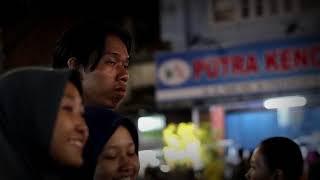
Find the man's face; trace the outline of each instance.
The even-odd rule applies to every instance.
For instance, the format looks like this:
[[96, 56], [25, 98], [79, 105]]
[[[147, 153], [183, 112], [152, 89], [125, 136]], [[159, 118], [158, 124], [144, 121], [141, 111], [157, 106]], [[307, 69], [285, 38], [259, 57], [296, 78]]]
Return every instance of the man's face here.
[[113, 109], [119, 104], [126, 94], [127, 87], [127, 83], [129, 76], [128, 71], [129, 57], [127, 49], [125, 45], [121, 40], [121, 39], [114, 35], [110, 35], [106, 37], [105, 45], [105, 49], [104, 53], [96, 67], [93, 71], [85, 71], [83, 74], [83, 83], [85, 103], [93, 105], [102, 105]]

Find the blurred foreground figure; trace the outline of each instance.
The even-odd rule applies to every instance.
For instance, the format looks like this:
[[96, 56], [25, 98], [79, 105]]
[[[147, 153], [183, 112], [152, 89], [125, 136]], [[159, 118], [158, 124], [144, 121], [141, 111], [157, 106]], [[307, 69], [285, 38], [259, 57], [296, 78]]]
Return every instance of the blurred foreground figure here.
[[1, 131], [0, 141], [5, 144], [4, 149], [1, 145], [0, 162], [0, 167], [6, 167], [0, 170], [0, 176], [1, 180], [18, 180], [61, 179], [73, 169], [81, 166], [83, 162], [82, 152], [88, 136], [88, 129], [82, 116], [84, 112], [82, 103], [80, 75], [76, 72], [56, 71], [51, 69], [38, 67], [27, 67], [13, 70], [3, 75], [0, 79], [0, 127]]
[[117, 179], [122, 180], [133, 180], [137, 178], [140, 166], [138, 155], [139, 145], [137, 127], [128, 119], [110, 110], [100, 107], [86, 107], [86, 111], [85, 116], [89, 129], [94, 129], [94, 131], [90, 131], [88, 143], [85, 148], [84, 158], [85, 162], [82, 172], [86, 174], [83, 175], [84, 179], [105, 180], [113, 180]]
[[287, 138], [283, 137], [272, 137], [261, 142], [261, 143], [255, 150], [251, 158], [250, 167], [249, 171], [246, 175], [248, 180], [298, 180], [302, 177], [303, 173], [303, 158], [299, 146], [293, 141]]

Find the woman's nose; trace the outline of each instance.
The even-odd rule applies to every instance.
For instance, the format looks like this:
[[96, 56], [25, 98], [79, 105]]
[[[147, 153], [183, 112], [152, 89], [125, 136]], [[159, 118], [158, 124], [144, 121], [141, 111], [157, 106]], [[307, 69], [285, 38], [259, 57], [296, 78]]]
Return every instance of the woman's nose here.
[[88, 138], [89, 130], [86, 123], [85, 122], [84, 118], [82, 117], [81, 117], [78, 119], [78, 123], [76, 127], [76, 130], [82, 134], [86, 139]]
[[129, 156], [125, 155], [123, 155], [120, 160], [121, 162], [121, 168], [126, 170], [129, 169], [130, 169], [131, 165], [131, 160]]

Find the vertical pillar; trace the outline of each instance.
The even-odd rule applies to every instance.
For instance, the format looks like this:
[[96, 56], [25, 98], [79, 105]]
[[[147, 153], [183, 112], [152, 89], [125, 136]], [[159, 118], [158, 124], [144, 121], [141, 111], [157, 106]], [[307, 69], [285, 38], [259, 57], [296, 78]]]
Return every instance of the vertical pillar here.
[[193, 124], [195, 124], [198, 128], [200, 124], [200, 116], [198, 107], [192, 107], [192, 120]]
[[218, 140], [222, 140], [226, 137], [224, 137], [225, 132], [225, 128], [224, 121], [225, 115], [224, 108], [221, 106], [211, 106], [209, 112], [210, 110], [210, 116], [211, 128], [214, 134], [216, 139]]
[[2, 72], [3, 68], [3, 63], [5, 59], [4, 51], [3, 50], [4, 46], [3, 48], [4, 44], [3, 46], [3, 33], [1, 27], [0, 29], [0, 74]]

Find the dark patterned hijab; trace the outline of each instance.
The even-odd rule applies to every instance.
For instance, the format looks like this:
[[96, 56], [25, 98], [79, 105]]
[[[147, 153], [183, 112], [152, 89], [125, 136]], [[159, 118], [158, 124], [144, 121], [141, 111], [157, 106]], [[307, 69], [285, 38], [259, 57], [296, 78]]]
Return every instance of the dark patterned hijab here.
[[139, 145], [138, 136], [138, 132], [136, 127], [134, 123], [129, 119], [109, 109], [102, 107], [92, 106], [88, 106], [85, 110], [85, 117], [89, 130], [89, 138], [85, 148], [84, 155], [84, 161], [85, 161], [83, 170], [85, 179], [93, 179], [94, 173], [99, 155], [102, 151], [104, 146], [108, 141], [119, 126], [125, 127], [129, 132], [132, 138], [135, 145], [135, 151], [138, 156]]

